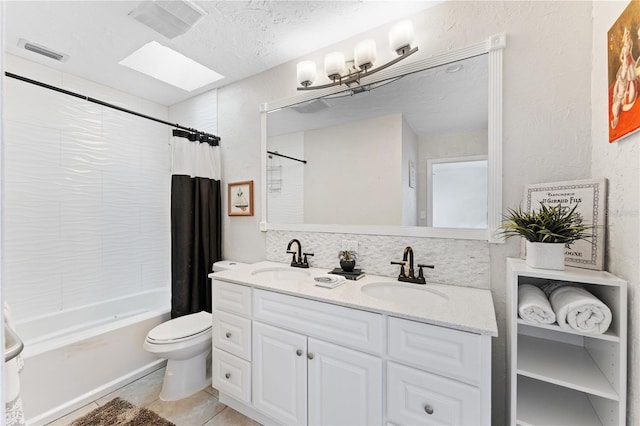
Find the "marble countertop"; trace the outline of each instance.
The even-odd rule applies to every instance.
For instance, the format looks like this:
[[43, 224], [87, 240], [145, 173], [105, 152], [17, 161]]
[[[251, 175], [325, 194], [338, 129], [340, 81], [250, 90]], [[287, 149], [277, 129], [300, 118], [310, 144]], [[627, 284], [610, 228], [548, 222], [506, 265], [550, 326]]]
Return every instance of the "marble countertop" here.
[[[409, 301], [401, 303], [372, 297], [362, 292], [361, 288], [367, 284], [381, 282], [403, 284], [392, 278], [367, 274], [357, 281], [347, 280], [345, 284], [332, 289], [316, 286], [313, 277], [327, 274], [331, 270], [320, 268], [311, 268], [307, 269], [293, 268], [286, 264], [264, 261], [249, 265], [210, 274], [210, 278], [233, 283], [247, 285], [252, 287], [334, 304], [403, 318], [465, 331], [497, 337], [498, 332], [491, 292], [488, 290], [449, 285], [431, 284], [423, 285], [407, 284], [445, 295], [448, 300], [441, 304], [431, 304], [427, 306]], [[308, 271], [309, 276], [295, 279], [277, 279], [269, 274], [256, 274], [254, 272], [271, 268], [290, 268], [297, 271]]]

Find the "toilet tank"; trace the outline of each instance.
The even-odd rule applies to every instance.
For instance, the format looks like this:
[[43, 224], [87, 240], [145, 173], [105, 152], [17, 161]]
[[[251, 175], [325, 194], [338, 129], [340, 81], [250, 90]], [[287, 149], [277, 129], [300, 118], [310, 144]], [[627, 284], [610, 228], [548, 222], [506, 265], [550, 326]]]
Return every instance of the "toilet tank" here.
[[215, 262], [212, 267], [212, 272], [219, 272], [231, 269], [242, 266], [246, 266], [247, 264], [246, 263], [238, 262], [230, 260], [223, 260], [221, 261]]

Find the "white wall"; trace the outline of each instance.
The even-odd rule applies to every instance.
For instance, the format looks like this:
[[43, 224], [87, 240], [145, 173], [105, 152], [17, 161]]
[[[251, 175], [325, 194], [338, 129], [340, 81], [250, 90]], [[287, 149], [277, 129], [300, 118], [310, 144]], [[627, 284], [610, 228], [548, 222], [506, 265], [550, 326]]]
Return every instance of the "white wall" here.
[[[629, 375], [627, 419], [629, 425], [640, 425], [640, 250], [639, 246], [640, 236], [639, 194], [640, 190], [640, 133], [636, 133], [611, 144], [608, 143], [607, 54], [607, 32], [629, 3], [625, 2], [611, 1], [607, 2], [594, 2], [593, 19], [592, 55], [593, 60], [591, 88], [592, 104], [592, 129], [593, 135], [591, 173], [594, 178], [606, 177], [609, 181], [608, 214], [608, 227], [606, 267], [609, 271], [629, 281], [628, 325], [629, 355], [628, 359]], [[636, 53], [639, 40], [634, 37]], [[637, 102], [634, 110], [638, 108]]]
[[[508, 45], [504, 53], [503, 198], [504, 207], [512, 207], [520, 203], [524, 184], [586, 178], [591, 176], [591, 127], [590, 92], [592, 60], [592, 2], [527, 1], [481, 2], [456, 1], [443, 3], [412, 17], [420, 51], [408, 60], [416, 60], [480, 42], [497, 33], [506, 32]], [[294, 96], [296, 92], [296, 60], [245, 80], [219, 89], [219, 131], [228, 140], [225, 165], [228, 179], [236, 178], [260, 180], [260, 121], [258, 104]], [[472, 245], [460, 246], [460, 261], [462, 270], [471, 262], [485, 262], [491, 266], [484, 285], [492, 289], [499, 327], [500, 337], [493, 341], [493, 424], [504, 424], [505, 384], [505, 257], [519, 255], [519, 244], [516, 240], [503, 244], [489, 245], [489, 250], [483, 251]], [[259, 231], [259, 217], [254, 219], [226, 221], [225, 226], [225, 255], [247, 261], [265, 258], [265, 235]], [[397, 237], [365, 237], [370, 253], [380, 247], [377, 258], [394, 260], [401, 254]], [[336, 49], [350, 51], [362, 35], [304, 57], [321, 63], [324, 54]], [[386, 35], [391, 23], [365, 35], [374, 37], [381, 52], [387, 44]], [[426, 251], [431, 246], [454, 248], [458, 241], [423, 239], [422, 249]], [[274, 233], [274, 242], [268, 242], [274, 253], [287, 233]], [[389, 58], [380, 53], [380, 62]], [[416, 256], [421, 259], [425, 254], [417, 252]], [[327, 252], [326, 259], [336, 257]], [[337, 249], [332, 246], [327, 249], [333, 252]]]
[[[268, 189], [268, 217], [273, 218], [273, 223], [285, 223], [289, 224], [304, 223], [304, 185], [306, 164], [277, 156], [273, 156], [267, 160], [268, 175], [267, 179]], [[304, 131], [269, 137], [269, 150], [300, 159], [305, 159]]]
[[[305, 131], [305, 158], [309, 161], [305, 166], [304, 206], [306, 223], [319, 224], [374, 224], [397, 225], [401, 224], [402, 205], [401, 178], [402, 134], [402, 118], [399, 113], [330, 127]], [[370, 180], [361, 178], [370, 175]]]
[[[5, 77], [3, 94], [4, 110], [4, 230], [3, 289], [6, 300], [11, 304], [16, 320], [54, 312], [159, 287], [168, 287], [170, 278], [169, 185], [168, 128], [160, 124]], [[167, 108], [10, 55], [5, 56], [5, 70], [72, 91], [96, 98], [163, 119], [167, 118]]]
[[168, 121], [172, 123], [176, 123], [186, 127], [194, 128], [209, 133], [218, 135], [217, 109], [217, 90], [212, 90], [171, 106], [168, 111], [169, 115]]
[[[401, 137], [402, 141], [401, 178], [401, 186], [400, 191], [402, 195], [402, 218], [401, 225], [406, 226], [417, 226], [418, 214], [417, 200], [418, 198], [417, 192], [418, 188], [417, 182], [418, 160], [418, 138], [404, 118], [402, 118], [402, 133]], [[413, 187], [409, 186], [410, 172], [410, 160], [413, 165], [414, 183]]]

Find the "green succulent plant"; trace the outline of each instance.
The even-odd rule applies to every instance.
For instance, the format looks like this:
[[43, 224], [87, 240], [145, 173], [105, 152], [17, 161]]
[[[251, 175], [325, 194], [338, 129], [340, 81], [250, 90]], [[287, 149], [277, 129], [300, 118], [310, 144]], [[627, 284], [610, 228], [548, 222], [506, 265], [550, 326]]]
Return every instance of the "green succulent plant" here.
[[531, 242], [554, 243], [571, 243], [578, 240], [588, 240], [592, 235], [588, 232], [594, 227], [583, 224], [583, 219], [579, 212], [576, 212], [577, 204], [572, 208], [564, 207], [560, 204], [555, 206], [550, 206], [540, 203], [540, 210], [532, 209], [531, 213], [523, 211], [521, 207], [513, 209], [508, 209], [508, 213], [504, 216], [501, 228], [501, 233], [505, 239], [514, 236], [521, 236]]
[[341, 250], [343, 251], [339, 251], [338, 256], [340, 260], [347, 260], [345, 261], [357, 260], [358, 255], [356, 251], [352, 250]]

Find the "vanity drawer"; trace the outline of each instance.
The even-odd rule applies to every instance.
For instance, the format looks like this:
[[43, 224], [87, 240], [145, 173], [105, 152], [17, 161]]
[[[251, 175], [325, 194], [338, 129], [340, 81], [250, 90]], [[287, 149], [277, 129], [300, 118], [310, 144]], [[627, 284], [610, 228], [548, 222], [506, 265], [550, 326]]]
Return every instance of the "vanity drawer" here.
[[235, 313], [246, 316], [250, 316], [251, 312], [251, 287], [219, 281], [214, 279], [212, 282], [212, 305], [214, 310], [221, 310], [231, 313]]
[[388, 322], [388, 354], [391, 359], [427, 370], [441, 375], [458, 379], [472, 384], [480, 385], [482, 377], [482, 362], [484, 358], [481, 337], [480, 335], [397, 318], [389, 317]]
[[481, 418], [481, 396], [479, 388], [434, 374], [390, 362], [387, 362], [387, 415], [389, 422], [398, 424], [442, 425], [460, 426], [467, 425], [478, 426]]
[[382, 353], [383, 347], [383, 319], [382, 315], [287, 295], [255, 289], [254, 294], [253, 314], [255, 319], [307, 335], [320, 338], [327, 341], [376, 354]]
[[251, 364], [246, 361], [218, 349], [214, 348], [212, 355], [212, 385], [221, 392], [225, 393], [243, 402], [250, 402], [251, 390]]
[[216, 348], [221, 349], [251, 362], [251, 320], [220, 311], [214, 311], [213, 316], [213, 343]]

